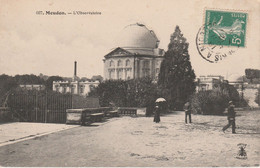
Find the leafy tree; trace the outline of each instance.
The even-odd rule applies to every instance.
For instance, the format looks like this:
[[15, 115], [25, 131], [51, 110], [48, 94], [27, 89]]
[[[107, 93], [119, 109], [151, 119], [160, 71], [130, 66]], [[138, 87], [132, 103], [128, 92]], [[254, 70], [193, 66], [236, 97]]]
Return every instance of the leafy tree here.
[[90, 91], [89, 96], [96, 97], [98, 97], [100, 101], [100, 105], [104, 107], [104, 106], [108, 106], [112, 103], [116, 105], [117, 106], [125, 106], [126, 102], [126, 90], [127, 86], [125, 81], [121, 80], [106, 80], [98, 85], [94, 90]]
[[260, 78], [260, 70], [256, 69], [247, 69], [245, 70], [246, 78], [251, 80], [250, 81], [252, 84], [253, 80], [253, 79], [258, 78]]
[[8, 75], [3, 74], [1, 75], [0, 76], [0, 106], [2, 106], [4, 102], [9, 91], [10, 91], [18, 86], [17, 82], [16, 81], [12, 76], [8, 76]]
[[25, 74], [27, 75], [17, 75], [14, 77], [18, 85], [19, 84], [42, 84], [44, 83], [44, 79], [43, 79], [38, 76], [31, 74], [32, 75]]
[[80, 81], [88, 81], [90, 80], [86, 77], [82, 77], [81, 79], [80, 77]]
[[225, 110], [225, 109], [228, 105], [228, 103], [230, 99], [228, 93], [220, 90], [210, 90], [206, 91], [201, 91], [193, 95], [192, 98], [191, 104], [193, 113], [202, 114], [207, 114], [222, 115]]
[[127, 87], [127, 99], [126, 106], [131, 107], [144, 107], [153, 106], [154, 102], [155, 102], [156, 98], [158, 98], [157, 84], [153, 83], [153, 81], [151, 78], [147, 77], [146, 78], [136, 79], [126, 81]]
[[59, 76], [50, 76], [45, 82], [45, 86], [47, 90], [52, 90], [53, 86], [53, 81], [63, 81], [63, 78]]
[[248, 105], [248, 104], [244, 98], [242, 97], [244, 96], [240, 96], [238, 91], [237, 90], [234, 86], [227, 83], [221, 83], [220, 86], [220, 90], [225, 93], [227, 93], [228, 97], [229, 97], [229, 101], [232, 101], [236, 107], [244, 107]]
[[157, 88], [157, 84], [153, 83], [151, 78], [142, 78], [140, 79], [134, 79], [126, 81], [120, 80], [108, 80], [104, 81], [97, 86], [94, 90], [89, 93], [89, 96], [95, 97], [99, 97], [101, 107], [102, 106], [108, 106], [112, 104], [119, 107], [147, 107], [149, 112], [151, 112], [155, 101], [157, 97], [158, 99]]
[[98, 75], [94, 76], [96, 75], [92, 76], [91, 80], [94, 81], [99, 80], [97, 81], [101, 82], [103, 81], [103, 77], [100, 75]]
[[190, 57], [188, 51], [189, 44], [186, 39], [181, 32], [179, 26], [176, 26], [175, 31], [171, 36], [169, 45], [168, 46], [168, 50], [165, 54], [165, 58], [162, 62], [159, 75], [159, 79], [158, 83], [162, 94], [167, 100], [169, 102], [170, 108], [182, 109], [184, 104], [190, 96], [195, 90], [195, 83], [194, 81], [196, 76], [190, 62]]

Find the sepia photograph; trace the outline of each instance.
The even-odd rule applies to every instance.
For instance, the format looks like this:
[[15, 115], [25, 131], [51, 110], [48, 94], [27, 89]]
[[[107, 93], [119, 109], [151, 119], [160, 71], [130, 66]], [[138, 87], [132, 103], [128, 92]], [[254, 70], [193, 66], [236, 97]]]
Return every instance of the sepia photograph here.
[[0, 0], [0, 167], [260, 167], [260, 0], [131, 0], [4, 0]]

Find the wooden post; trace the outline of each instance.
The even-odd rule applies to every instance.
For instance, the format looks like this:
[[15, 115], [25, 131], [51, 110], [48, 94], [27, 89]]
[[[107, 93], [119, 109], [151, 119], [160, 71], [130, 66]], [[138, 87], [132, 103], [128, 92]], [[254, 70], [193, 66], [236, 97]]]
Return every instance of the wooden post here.
[[48, 102], [47, 95], [48, 97], [47, 93], [47, 89], [46, 91], [46, 95], [45, 93], [46, 98], [45, 107], [46, 108], [45, 111], [45, 123], [47, 123], [47, 117], [48, 109], [48, 105], [47, 100]]
[[38, 113], [38, 93], [37, 95], [38, 91], [36, 91], [36, 121], [37, 123], [38, 115], [37, 117]]

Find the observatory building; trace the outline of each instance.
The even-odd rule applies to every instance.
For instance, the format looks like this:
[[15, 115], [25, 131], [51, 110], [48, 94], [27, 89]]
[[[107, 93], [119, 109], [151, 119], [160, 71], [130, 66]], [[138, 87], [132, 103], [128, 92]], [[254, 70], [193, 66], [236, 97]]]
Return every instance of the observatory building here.
[[158, 80], [158, 75], [160, 71], [160, 66], [163, 59], [164, 50], [159, 48], [158, 49], [159, 41], [152, 29], [150, 31], [146, 26], [142, 24], [137, 23], [126, 26], [123, 30], [119, 35], [119, 37], [116, 42], [117, 46], [110, 52], [104, 56], [104, 76], [105, 80], [113, 79], [117, 80], [120, 79], [125, 80], [141, 78], [146, 77], [150, 77], [155, 80]]

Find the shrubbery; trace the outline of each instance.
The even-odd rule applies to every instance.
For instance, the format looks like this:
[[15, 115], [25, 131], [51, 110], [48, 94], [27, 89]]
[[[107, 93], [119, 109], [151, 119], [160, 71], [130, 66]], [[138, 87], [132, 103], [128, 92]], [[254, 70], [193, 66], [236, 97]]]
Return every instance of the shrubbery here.
[[192, 109], [193, 112], [199, 114], [212, 114], [219, 115], [223, 113], [228, 104], [229, 100], [229, 96], [228, 94], [218, 90], [211, 90], [209, 91], [201, 91], [193, 95], [191, 103]]
[[239, 96], [239, 94], [236, 89], [232, 86], [227, 84], [223, 87], [219, 89], [205, 91], [201, 91], [197, 93], [194, 94], [191, 99], [192, 105], [192, 110], [194, 113], [201, 114], [208, 114], [219, 115], [223, 114], [223, 113], [227, 107], [229, 101], [232, 101], [236, 107], [243, 107], [247, 106], [247, 102]]
[[98, 97], [100, 101], [100, 105], [104, 107], [105, 106], [109, 106], [113, 104], [118, 107], [147, 107], [148, 114], [149, 113], [151, 113], [153, 109], [155, 101], [158, 98], [159, 94], [158, 96], [157, 84], [153, 83], [152, 79], [148, 78], [142, 78], [140, 79], [135, 79], [126, 81], [120, 80], [108, 80], [101, 83], [94, 90], [89, 93], [89, 97], [90, 96]]

